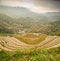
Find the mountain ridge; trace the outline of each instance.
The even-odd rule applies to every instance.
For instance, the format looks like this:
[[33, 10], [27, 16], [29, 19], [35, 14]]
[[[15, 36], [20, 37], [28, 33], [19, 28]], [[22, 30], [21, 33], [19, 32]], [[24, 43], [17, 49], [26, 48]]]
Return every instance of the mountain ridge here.
[[41, 13], [37, 13], [33, 12], [26, 8], [22, 7], [16, 7], [4, 6], [0, 6], [0, 13], [3, 14], [4, 14], [4, 13], [14, 17], [14, 16], [17, 17], [25, 17], [23, 16], [27, 17], [31, 17], [42, 16], [47, 16], [49, 13], [49, 15], [53, 14], [56, 15], [54, 14], [58, 15], [58, 13], [60, 17], [60, 12], [53, 12]]

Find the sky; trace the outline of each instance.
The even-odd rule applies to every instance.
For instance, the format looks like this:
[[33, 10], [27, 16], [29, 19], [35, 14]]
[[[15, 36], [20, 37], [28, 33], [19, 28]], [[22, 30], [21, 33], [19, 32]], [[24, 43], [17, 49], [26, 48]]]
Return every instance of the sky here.
[[33, 12], [40, 13], [53, 12], [60, 12], [60, 0], [0, 0], [0, 5], [6, 6], [17, 7], [23, 7], [28, 9]]

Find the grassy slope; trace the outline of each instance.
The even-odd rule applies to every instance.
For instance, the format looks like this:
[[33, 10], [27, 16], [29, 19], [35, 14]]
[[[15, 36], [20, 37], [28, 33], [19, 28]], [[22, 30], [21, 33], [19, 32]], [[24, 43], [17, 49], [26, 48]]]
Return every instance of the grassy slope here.
[[15, 37], [21, 41], [28, 44], [37, 44], [43, 41], [43, 39], [44, 41], [47, 36], [48, 35], [43, 34], [38, 35], [40, 36], [35, 36], [31, 34], [32, 35], [28, 35], [28, 33], [26, 36], [14, 35], [14, 37]]
[[49, 50], [45, 49], [38, 50], [36, 49], [32, 49], [23, 51], [18, 51], [20, 50], [13, 52], [9, 52], [2, 50], [0, 50], [0, 61], [60, 61], [60, 47], [52, 49]]
[[[2, 50], [0, 50], [0, 61], [60, 61], [60, 47], [56, 48], [54, 48], [49, 50], [43, 49], [39, 50], [35, 49], [29, 49], [31, 50], [27, 49], [23, 51], [20, 51], [18, 50], [14, 52], [9, 52]], [[48, 35], [40, 34], [38, 38], [40, 40], [36, 41], [34, 39], [34, 43], [33, 41], [32, 43], [33, 40], [26, 40], [29, 42], [25, 42], [27, 41], [23, 38], [26, 38], [26, 36], [16, 35], [10, 35], [16, 37], [18, 38], [18, 36], [21, 41], [20, 37], [23, 39], [21, 40], [25, 40], [23, 42], [30, 44], [33, 44], [41, 42], [44, 38], [45, 40], [45, 36], [46, 38], [47, 36]], [[6, 36], [8, 34], [0, 34], [2, 36]], [[34, 37], [36, 36], [31, 36]], [[30, 37], [30, 36], [29, 35], [29, 37]], [[29, 38], [27, 38], [27, 39], [28, 39]], [[41, 40], [41, 38], [42, 38], [42, 39]]]

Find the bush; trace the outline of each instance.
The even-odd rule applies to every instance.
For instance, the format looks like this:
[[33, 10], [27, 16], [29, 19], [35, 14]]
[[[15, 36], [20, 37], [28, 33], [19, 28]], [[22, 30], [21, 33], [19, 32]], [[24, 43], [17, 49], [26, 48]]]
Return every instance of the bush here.
[[19, 50], [14, 52], [9, 52], [2, 50], [0, 52], [0, 61], [58, 61], [59, 60], [60, 61], [60, 57], [59, 59], [60, 53], [60, 47], [52, 49], [49, 50], [45, 49], [39, 49], [41, 50], [37, 49], [32, 49], [28, 50], [20, 51]]

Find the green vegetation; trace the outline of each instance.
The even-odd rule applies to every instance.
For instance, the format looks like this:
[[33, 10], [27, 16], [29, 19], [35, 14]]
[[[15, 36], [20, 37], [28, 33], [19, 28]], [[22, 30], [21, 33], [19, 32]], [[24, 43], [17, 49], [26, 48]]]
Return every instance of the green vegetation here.
[[[47, 13], [42, 15], [42, 14], [35, 13], [30, 11], [26, 9], [21, 7], [22, 8], [16, 7], [12, 7], [0, 6], [0, 10], [2, 11], [0, 15], [0, 36], [11, 36], [16, 38], [25, 43], [34, 45], [39, 43], [43, 41], [48, 35], [55, 35], [60, 36], [60, 12], [55, 12]], [[60, 47], [55, 48], [47, 50], [48, 49], [37, 49], [37, 47], [34, 48], [36, 49], [27, 49], [23, 51], [19, 50], [15, 51], [7, 51], [0, 49], [0, 61], [60, 61]], [[14, 41], [14, 39], [12, 40], [8, 38], [6, 41], [4, 41], [6, 39], [2, 38], [1, 39], [0, 44], [4, 47], [5, 47], [7, 46], [4, 46], [4, 42], [5, 44], [5, 45], [8, 44], [10, 44], [10, 43], [5, 42], [7, 41], [9, 42], [10, 40], [11, 42], [11, 46], [14, 46], [10, 48], [13, 48], [15, 46], [17, 49], [17, 45], [20, 49], [20, 45], [16, 44], [16, 40], [15, 42], [12, 43], [12, 41]], [[33, 35], [33, 33], [39, 33], [39, 35]], [[12, 13], [9, 14], [8, 11]], [[4, 14], [6, 12], [8, 15]], [[53, 45], [54, 40], [52, 43]], [[24, 47], [24, 46], [25, 45], [21, 46]], [[14, 45], [12, 44], [15, 43]], [[8, 46], [10, 45], [7, 45]]]
[[49, 35], [55, 35], [60, 36], [60, 20], [58, 20], [53, 22], [52, 22], [46, 25], [39, 25], [38, 27], [38, 25], [32, 28], [31, 32], [41, 33]]
[[44, 39], [45, 41], [45, 38], [49, 35], [41, 34], [38, 36], [31, 34], [27, 34], [24, 36], [18, 35], [14, 35], [14, 37], [15, 37], [21, 41], [28, 44], [37, 44], [43, 41]]
[[0, 33], [0, 36], [8, 36], [12, 34], [4, 33]]
[[34, 35], [32, 34], [34, 33], [30, 34], [29, 33], [23, 36], [19, 34], [14, 34], [4, 33], [0, 33], [0, 36], [9, 36], [14, 37], [23, 42], [29, 44], [37, 44], [43, 41], [44, 39], [45, 41], [45, 38], [49, 35], [41, 34], [37, 33], [40, 35], [36, 36], [38, 35]]
[[[45, 23], [45, 20], [46, 22], [50, 21], [50, 20], [46, 21], [46, 17], [43, 16], [43, 18], [40, 19], [40, 16], [39, 19], [34, 17], [26, 17], [24, 18], [23, 16], [22, 18], [18, 18], [18, 19], [16, 19], [4, 14], [0, 14], [0, 33], [8, 33], [8, 34], [23, 34], [23, 33], [43, 33], [43, 34], [47, 34], [47, 35], [57, 35], [60, 36], [60, 19], [59, 19], [60, 18], [59, 15], [58, 16], [55, 16], [55, 15], [51, 16], [51, 18], [49, 17], [51, 19], [51, 18], [54, 18], [52, 21], [54, 21], [54, 22]], [[41, 20], [44, 21], [41, 23]], [[44, 22], [45, 24], [42, 23]], [[58, 14], [58, 13], [55, 13]], [[57, 20], [55, 21], [55, 20]], [[52, 13], [51, 13], [52, 14]], [[56, 17], [57, 17], [57, 18]], [[59, 17], [59, 18], [58, 17]], [[56, 19], [55, 19], [56, 18]]]
[[52, 27], [51, 28], [52, 33], [50, 34], [60, 36], [60, 20], [58, 21], [56, 21], [51, 23]]
[[29, 49], [22, 51], [16, 50], [18, 51], [12, 52], [14, 51], [10, 52], [2, 50], [0, 50], [0, 61], [60, 61], [60, 47], [57, 48], [51, 49], [50, 50], [44, 49], [30, 49], [29, 51]]

